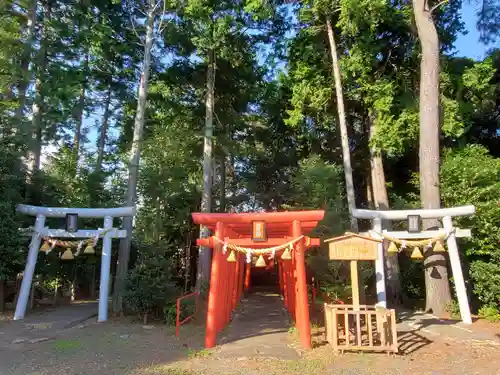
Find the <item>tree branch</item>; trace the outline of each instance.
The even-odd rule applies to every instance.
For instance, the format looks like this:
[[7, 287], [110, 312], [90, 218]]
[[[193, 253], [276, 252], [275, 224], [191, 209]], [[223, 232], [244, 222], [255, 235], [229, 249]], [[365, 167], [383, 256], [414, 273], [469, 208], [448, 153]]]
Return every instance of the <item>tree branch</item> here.
[[167, 24], [165, 24], [165, 27], [162, 27], [163, 25], [164, 17], [166, 13], [166, 5], [167, 1], [165, 0], [163, 2], [163, 8], [162, 12], [160, 16], [160, 21], [158, 27], [158, 34], [160, 34], [161, 35], [164, 30], [164, 28], [166, 28]]
[[442, 5], [449, 2], [449, 0], [445, 0], [441, 1], [437, 4], [432, 7], [429, 12], [431, 15], [433, 12], [433, 11], [440, 7]]

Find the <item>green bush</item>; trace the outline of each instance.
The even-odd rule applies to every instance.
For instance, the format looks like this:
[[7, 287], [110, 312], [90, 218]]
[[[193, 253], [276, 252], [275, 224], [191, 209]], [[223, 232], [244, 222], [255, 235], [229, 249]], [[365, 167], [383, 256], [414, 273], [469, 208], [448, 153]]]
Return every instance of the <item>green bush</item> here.
[[455, 319], [459, 319], [461, 317], [460, 308], [458, 302], [455, 300], [451, 300], [446, 306], [446, 310], [450, 315], [451, 317]]
[[[18, 167], [16, 164], [18, 155], [15, 151], [12, 144], [13, 139], [6, 137], [0, 137], [0, 190], [2, 194], [0, 204], [0, 288], [4, 288], [4, 283], [12, 279], [17, 271], [22, 270], [23, 260], [22, 238], [18, 231], [20, 225], [18, 218], [15, 214], [15, 205], [21, 201], [20, 191], [22, 190], [22, 179], [19, 173], [14, 173]], [[3, 310], [3, 298], [0, 302], [0, 310]], [[4, 296], [1, 292], [0, 296]]]
[[467, 239], [460, 244], [461, 252], [465, 253], [467, 261], [470, 265], [470, 276], [474, 284], [473, 291], [482, 305], [498, 306], [500, 302], [500, 252], [499, 248], [500, 240], [500, 159], [491, 156], [483, 146], [471, 145], [464, 148], [447, 152], [441, 168], [441, 193], [444, 207], [449, 207], [470, 204], [476, 205], [476, 214], [470, 217], [457, 218], [456, 223], [460, 227], [472, 229], [472, 237]]
[[497, 307], [491, 306], [483, 306], [479, 311], [479, 316], [491, 322], [496, 322], [500, 321], [500, 312]]
[[475, 261], [471, 263], [470, 270], [471, 277], [474, 281], [474, 292], [478, 298], [485, 306], [488, 305], [498, 306], [500, 302], [500, 264], [492, 263], [481, 261]]
[[[192, 298], [188, 298], [181, 301], [180, 310], [180, 321], [184, 320], [189, 316], [193, 314], [196, 310], [195, 297], [193, 296]], [[167, 305], [163, 308], [164, 313], [165, 323], [168, 325], [175, 325], [176, 321], [177, 307], [175, 302]]]
[[157, 249], [145, 247], [139, 250], [139, 255], [135, 267], [130, 271], [126, 278], [124, 298], [126, 305], [139, 315], [143, 317], [146, 323], [148, 315], [154, 311], [163, 311], [164, 307], [173, 302], [178, 294], [177, 289], [172, 281], [172, 269], [170, 261], [165, 252]]

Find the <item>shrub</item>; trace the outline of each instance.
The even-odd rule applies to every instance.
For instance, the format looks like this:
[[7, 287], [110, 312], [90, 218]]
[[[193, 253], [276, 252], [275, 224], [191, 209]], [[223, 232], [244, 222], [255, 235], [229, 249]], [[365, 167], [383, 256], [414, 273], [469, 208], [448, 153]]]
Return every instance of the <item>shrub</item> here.
[[173, 302], [178, 294], [175, 286], [172, 280], [172, 269], [171, 264], [164, 251], [147, 247], [139, 250], [139, 255], [135, 267], [129, 271], [126, 280], [124, 298], [125, 302], [134, 312], [143, 317], [145, 324], [149, 314], [155, 310], [162, 311], [166, 305]]
[[461, 317], [460, 308], [458, 302], [455, 300], [453, 300], [449, 302], [448, 303], [445, 310], [449, 313], [451, 317], [455, 319], [459, 319]]
[[445, 207], [449, 207], [467, 204], [473, 204], [476, 208], [476, 214], [470, 217], [457, 218], [456, 222], [459, 226], [472, 229], [472, 236], [459, 246], [464, 252], [470, 265], [470, 275], [474, 285], [473, 292], [482, 304], [496, 306], [500, 303], [500, 267], [498, 263], [500, 259], [500, 252], [498, 246], [500, 242], [500, 159], [492, 157], [483, 146], [475, 145], [470, 145], [462, 149], [447, 152], [441, 169], [441, 193], [443, 201]]
[[500, 321], [500, 312], [497, 307], [491, 306], [483, 306], [479, 311], [479, 316], [491, 322], [496, 322]]

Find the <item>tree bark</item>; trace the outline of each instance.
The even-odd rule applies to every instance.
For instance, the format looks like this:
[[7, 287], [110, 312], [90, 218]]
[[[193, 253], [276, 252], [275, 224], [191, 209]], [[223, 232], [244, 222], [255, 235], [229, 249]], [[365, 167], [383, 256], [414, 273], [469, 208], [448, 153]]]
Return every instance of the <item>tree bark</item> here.
[[88, 72], [89, 56], [88, 54], [85, 54], [85, 58], [84, 62], [83, 73], [84, 75], [80, 90], [78, 103], [76, 108], [77, 110], [75, 116], [76, 124], [73, 145], [74, 149], [73, 149], [75, 161], [75, 176], [78, 168], [79, 153], [81, 138], [81, 132], [83, 121], [83, 117], [85, 106], [85, 98]]
[[106, 96], [104, 106], [104, 110], [103, 119], [100, 131], [97, 160], [96, 165], [96, 171], [97, 173], [101, 172], [104, 156], [104, 151], [105, 147], [109, 121], [111, 113], [110, 107], [111, 99], [111, 85], [110, 83]]
[[221, 213], [225, 212], [226, 208], [226, 157], [223, 151], [220, 157], [220, 206], [219, 208]]
[[[371, 177], [373, 193], [373, 203], [376, 210], [389, 210], [390, 207], [383, 164], [383, 159], [381, 153], [376, 150], [377, 149], [370, 144], [370, 155]], [[385, 255], [386, 277], [386, 289], [387, 301], [393, 305], [399, 305], [402, 301], [402, 294], [399, 264], [397, 255], [387, 255], [387, 247], [384, 250]], [[375, 133], [375, 124], [372, 117], [368, 116], [370, 137], [370, 142], [373, 138]], [[385, 220], [382, 224], [384, 229], [391, 230], [391, 221]]]
[[[211, 212], [212, 167], [213, 151], [212, 141], [213, 133], [214, 102], [215, 96], [215, 50], [210, 50], [208, 58], [208, 63], [206, 87], [207, 88], [205, 106], [206, 110], [205, 121], [204, 148], [203, 171], [203, 189], [201, 207], [201, 212]], [[209, 282], [211, 261], [211, 249], [206, 247], [200, 247], [199, 252], [198, 266], [196, 287], [199, 291], [203, 283], [207, 284]], [[200, 228], [200, 237], [204, 238], [209, 236], [209, 228], [202, 226]]]
[[357, 219], [352, 216], [352, 210], [356, 208], [353, 180], [353, 175], [351, 163], [349, 143], [347, 128], [341, 77], [337, 51], [333, 30], [330, 18], [327, 17], [326, 23], [332, 61], [332, 66], [335, 82], [340, 133], [341, 133], [341, 139], [343, 158], [343, 164], [346, 183], [346, 188], [347, 198], [351, 221], [351, 231], [358, 232], [358, 224]]
[[[42, 125], [41, 121], [42, 115], [42, 108], [44, 97], [42, 89], [47, 63], [47, 44], [45, 21], [45, 19], [41, 25], [40, 35], [41, 33], [40, 48], [37, 61], [38, 68], [36, 68], [38, 72], [35, 82], [35, 86], [34, 101], [32, 107], [32, 113], [31, 136], [29, 140], [28, 163], [28, 177], [31, 179], [40, 169], [42, 141]], [[48, 18], [50, 13], [50, 8], [47, 2], [45, 3], [43, 9], [44, 18]]]
[[26, 34], [26, 42], [21, 64], [22, 76], [18, 86], [18, 105], [15, 116], [19, 130], [22, 130], [22, 126], [24, 114], [27, 88], [31, 79], [30, 64], [32, 57], [32, 51], [35, 38], [36, 15], [38, 0], [31, 0], [27, 15]]
[[[140, 153], [140, 145], [143, 138], [144, 122], [147, 100], [147, 96], [149, 73], [151, 62], [151, 52], [153, 44], [154, 33], [155, 9], [155, 0], [149, 0], [147, 13], [146, 30], [146, 36], [144, 54], [143, 67], [139, 84], [137, 109], [134, 124], [134, 130], [129, 162], [129, 176], [125, 200], [127, 206], [135, 206], [136, 200], [139, 169]], [[123, 220], [123, 227], [127, 232], [127, 237], [123, 239], [120, 243], [115, 286], [113, 293], [113, 310], [116, 314], [122, 311], [122, 302], [124, 282], [128, 271], [131, 244], [132, 240], [133, 217], [125, 217]]]
[[[440, 208], [439, 172], [440, 154], [439, 144], [440, 130], [439, 74], [440, 72], [439, 39], [428, 2], [424, 0], [413, 0], [413, 9], [422, 51], [420, 74], [420, 105], [419, 110], [420, 132], [419, 160], [420, 178], [420, 194], [422, 207], [427, 209]], [[425, 253], [424, 267], [425, 271], [426, 295], [426, 310], [431, 311], [436, 315], [442, 315], [445, 311], [446, 305], [451, 299], [445, 256], [441, 253], [435, 253], [429, 248]], [[437, 226], [437, 220], [424, 220], [424, 229]]]

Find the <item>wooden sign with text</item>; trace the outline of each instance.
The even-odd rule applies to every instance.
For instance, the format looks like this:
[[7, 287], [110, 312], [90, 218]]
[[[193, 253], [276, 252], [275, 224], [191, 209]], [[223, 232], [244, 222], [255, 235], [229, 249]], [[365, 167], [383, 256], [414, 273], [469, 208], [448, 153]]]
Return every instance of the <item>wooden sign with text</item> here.
[[267, 240], [266, 223], [263, 221], [253, 221], [252, 224], [253, 232], [252, 236], [252, 240], [256, 242], [262, 242]]
[[383, 241], [369, 237], [350, 233], [343, 236], [325, 240], [329, 245], [329, 259], [334, 260], [376, 260], [378, 257], [378, 244]]

